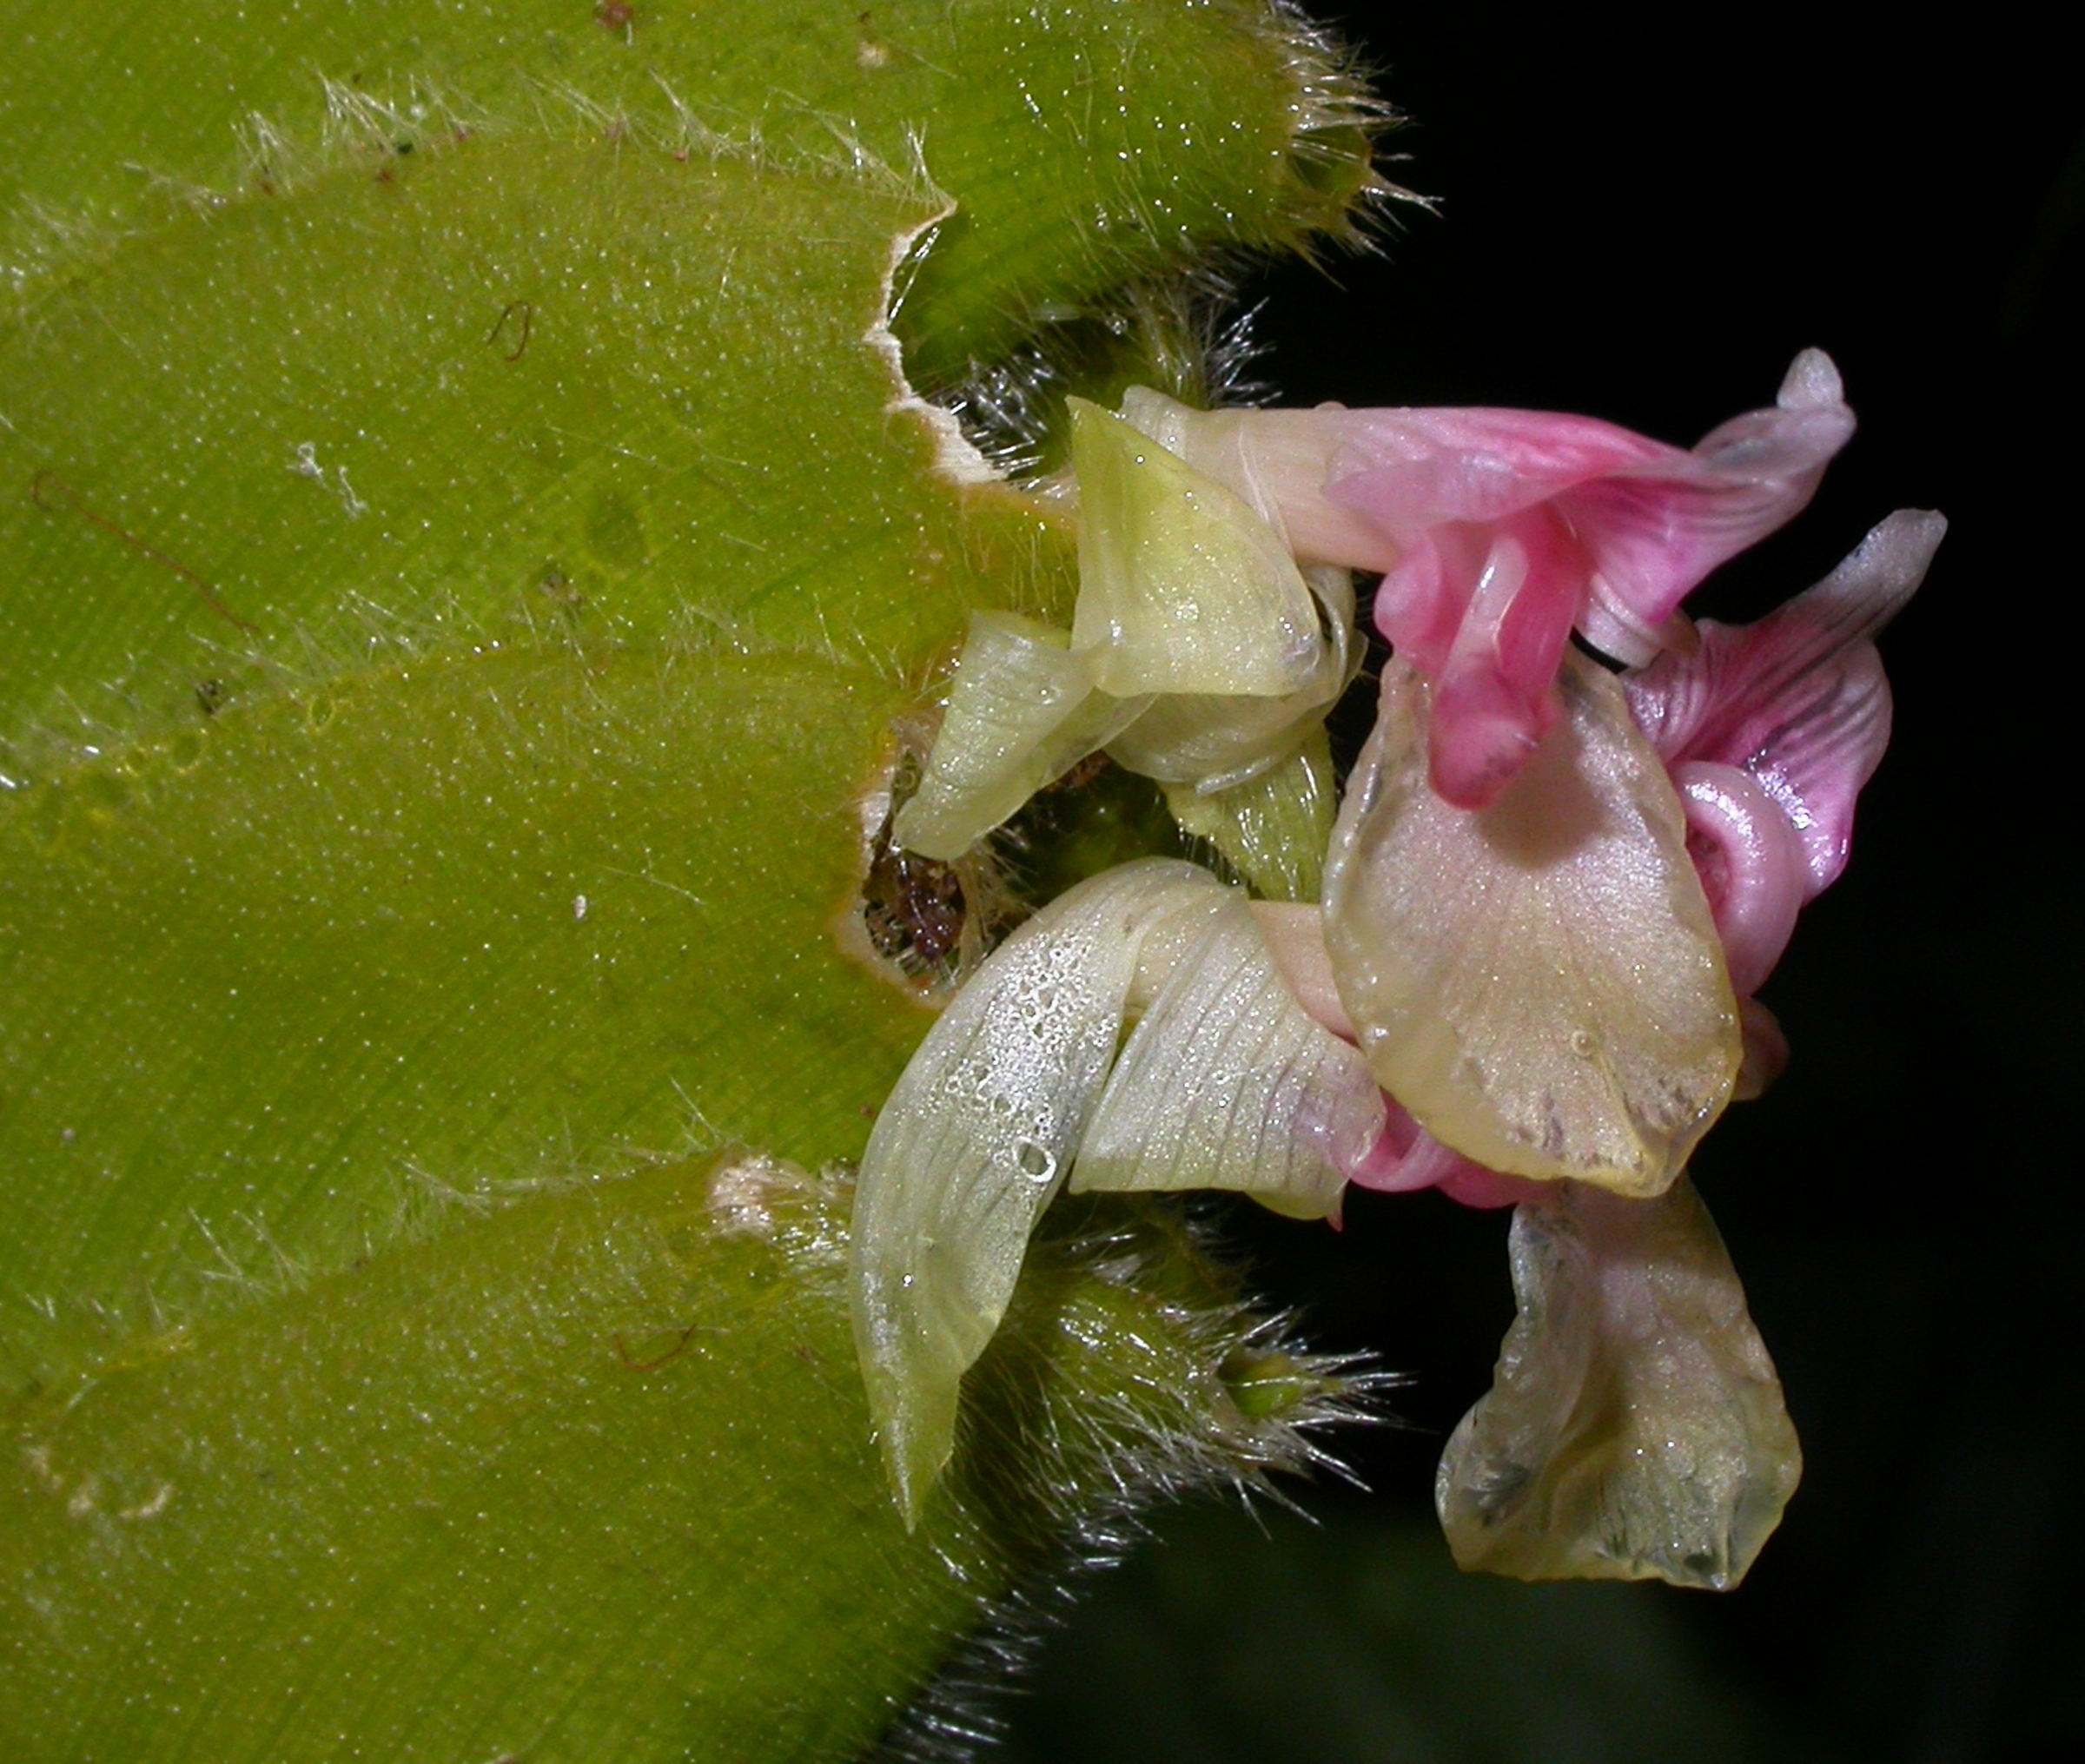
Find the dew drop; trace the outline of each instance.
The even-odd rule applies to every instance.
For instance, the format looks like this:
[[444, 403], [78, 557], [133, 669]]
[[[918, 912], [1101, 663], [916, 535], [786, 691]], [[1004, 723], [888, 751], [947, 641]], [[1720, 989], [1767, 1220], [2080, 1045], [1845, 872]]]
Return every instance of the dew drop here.
[[1049, 1181], [1056, 1173], [1056, 1159], [1048, 1148], [1036, 1141], [1024, 1140], [1016, 1146], [1015, 1156], [1016, 1166], [1024, 1176], [1039, 1184]]

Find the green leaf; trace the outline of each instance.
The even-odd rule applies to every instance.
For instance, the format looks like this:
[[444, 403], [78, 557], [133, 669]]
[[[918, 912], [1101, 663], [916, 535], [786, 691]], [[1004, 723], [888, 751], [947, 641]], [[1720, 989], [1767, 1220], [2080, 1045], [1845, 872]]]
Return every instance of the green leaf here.
[[441, 1239], [394, 1249], [358, 1272], [294, 1285], [222, 1325], [156, 1336], [7, 1417], [17, 1444], [0, 1470], [0, 1582], [10, 1589], [0, 1718], [10, 1759], [770, 1759], [850, 1757], [875, 1737], [989, 1602], [1055, 1562], [1068, 1524], [1184, 1486], [1303, 1460], [1294, 1424], [1329, 1413], [1320, 1374], [1270, 1412], [1233, 1400], [1234, 1359], [1252, 1339], [1190, 1252], [1160, 1226], [1087, 1214], [1037, 1243], [1009, 1326], [971, 1379], [968, 1418], [975, 1448], [908, 1536], [876, 1463], [842, 1289], [844, 1189], [768, 1159], [672, 1164], [612, 1186], [579, 1185], [485, 1213], [465, 1200]]
[[1317, 1395], [1248, 1424], [1218, 1370], [1257, 1338], [1221, 1279], [1162, 1226], [1094, 1213], [1036, 1264], [976, 1384], [947, 1502], [908, 1540], [877, 1471], [832, 1262], [847, 1162], [929, 1018], [861, 902], [904, 731], [974, 607], [1067, 617], [1075, 541], [1062, 514], [997, 482], [906, 383], [943, 385], [1036, 338], [1087, 374], [1181, 380], [1175, 278], [1213, 256], [1338, 230], [1367, 182], [1360, 106], [1320, 47], [1257, 4], [659, 5], [195, 3], [168, 21], [115, 5], [26, 0], [0, 78], [0, 255], [12, 291], [0, 338], [0, 1415], [18, 1446], [0, 1494], [0, 1734], [10, 1758], [844, 1757], [876, 1734], [963, 1631], [1160, 1462], [1228, 1477], [1287, 1457]]

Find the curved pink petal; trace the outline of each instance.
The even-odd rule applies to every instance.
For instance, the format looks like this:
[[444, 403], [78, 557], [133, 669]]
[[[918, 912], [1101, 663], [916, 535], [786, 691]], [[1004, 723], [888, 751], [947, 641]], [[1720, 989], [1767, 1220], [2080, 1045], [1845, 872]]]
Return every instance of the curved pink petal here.
[[1617, 644], [1623, 660], [1643, 661], [1657, 650], [1659, 628], [1689, 591], [1718, 565], [1784, 524], [1807, 504], [1826, 465], [1852, 435], [1854, 422], [1830, 358], [1815, 349], [1798, 357], [1785, 378], [1776, 406], [1732, 419], [1687, 451], [1590, 418], [1496, 409], [1324, 411], [1320, 419], [1341, 435], [1323, 496], [1408, 549], [1429, 531], [1453, 524], [1492, 525], [1547, 504], [1583, 549], [1589, 566], [1581, 584], [1597, 610], [1592, 637]]
[[1688, 593], [1718, 565], [1784, 525], [1809, 503], [1828, 463], [1850, 438], [1855, 425], [1829, 357], [1814, 349], [1799, 356], [1786, 377], [1776, 407], [1745, 414], [1718, 428], [1689, 452], [1671, 459], [1624, 468], [1559, 495], [1558, 511], [1572, 525], [1593, 560], [1588, 593], [1597, 613], [1588, 637], [1614, 647], [1623, 661], [1642, 662], [1659, 647], [1660, 629]]
[[1844, 869], [1858, 791], [1873, 772], [1889, 740], [1891, 700], [1872, 638], [1915, 592], [1947, 527], [1938, 514], [1901, 510], [1879, 525], [1830, 577], [1759, 622], [1738, 628], [1703, 620], [1698, 647], [1691, 656], [1669, 652], [1640, 673], [1624, 677], [1632, 715], [1671, 768], [1698, 762], [1738, 769], [1751, 776], [1786, 817], [1801, 846], [1805, 869], [1804, 899], [1814, 897]]
[[1489, 549], [1485, 530], [1457, 523], [1415, 533], [1403, 545], [1399, 562], [1383, 576], [1373, 599], [1373, 620], [1387, 639], [1423, 671], [1436, 677], [1446, 663], [1484, 569]]
[[1730, 765], [1689, 760], [1673, 770], [1688, 823], [1688, 848], [1707, 895], [1736, 993], [1746, 997], [1764, 983], [1785, 948], [1809, 889], [1810, 875], [1797, 834], [1783, 810], [1751, 775]]
[[1558, 717], [1552, 684], [1578, 610], [1585, 572], [1583, 552], [1552, 512], [1539, 508], [1512, 518], [1490, 528], [1491, 543], [1447, 654], [1440, 664], [1432, 708], [1429, 770], [1433, 789], [1448, 803], [1473, 810], [1492, 803], [1530, 756]]
[[1353, 1185], [1384, 1193], [1407, 1193], [1433, 1186], [1460, 1205], [1482, 1211], [1517, 1205], [1541, 1196], [1545, 1184], [1489, 1169], [1445, 1146], [1385, 1093], [1388, 1117], [1375, 1142], [1360, 1159], [1347, 1166], [1343, 1172]]

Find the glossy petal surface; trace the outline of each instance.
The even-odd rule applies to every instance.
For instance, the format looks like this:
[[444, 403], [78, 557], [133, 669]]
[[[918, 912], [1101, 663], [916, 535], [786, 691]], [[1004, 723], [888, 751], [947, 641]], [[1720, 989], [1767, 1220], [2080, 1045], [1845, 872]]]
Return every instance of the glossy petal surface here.
[[1776, 1525], [1800, 1475], [1800, 1452], [1773, 1367], [1746, 1311], [1744, 1294], [1707, 1210], [1684, 1177], [1661, 1199], [1633, 1202], [1572, 1184], [1516, 1211], [1510, 1250], [1519, 1314], [1503, 1344], [1493, 1387], [1456, 1429], [1440, 1463], [1436, 1500], [1460, 1564], [1525, 1578], [1650, 1578], [1720, 1589], [1737, 1584]]
[[1684, 816], [1662, 765], [1630, 719], [1618, 685], [1589, 660], [1568, 657], [1561, 680], [1565, 717], [1497, 803], [1479, 812], [1453, 808], [1427, 785], [1428, 685], [1414, 669], [1393, 661], [1384, 669], [1381, 716], [1347, 790], [1327, 867], [1326, 937], [1342, 998], [1379, 1081], [1445, 1145], [1494, 1170], [1535, 1178], [1577, 1178], [1633, 1195], [1662, 1192], [1728, 1099], [1738, 1062], [1738, 1012], [1706, 902], [1686, 850]]
[[1080, 1148], [1070, 1183], [1074, 1190], [1135, 1191], [1210, 1188], [1250, 1193], [1274, 1209], [1302, 1218], [1336, 1212], [1347, 1171], [1380, 1133], [1385, 1105], [1360, 1053], [1313, 1020], [1289, 990], [1243, 894], [1232, 890], [1165, 981], [1122, 1050]]
[[998, 1329], [1040, 1212], [1061, 1186], [1114, 1059], [1146, 935], [1168, 917], [1221, 903], [1225, 891], [1210, 874], [1186, 863], [1148, 859], [1077, 885], [1024, 924], [980, 968], [936, 1022], [880, 1113], [862, 1160], [854, 1208], [852, 1255], [856, 1341], [885, 1460], [908, 1516], [916, 1516], [954, 1444], [959, 1382]]

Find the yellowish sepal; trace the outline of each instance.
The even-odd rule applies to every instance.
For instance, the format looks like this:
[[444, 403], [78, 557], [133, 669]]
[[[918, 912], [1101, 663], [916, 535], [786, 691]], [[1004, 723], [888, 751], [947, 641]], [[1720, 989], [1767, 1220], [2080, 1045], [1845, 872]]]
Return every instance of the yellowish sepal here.
[[899, 847], [929, 857], [951, 861], [1019, 809], [1030, 796], [1109, 740], [1143, 712], [1148, 699], [1120, 700], [1095, 690], [1092, 657], [1071, 650], [1064, 632], [1010, 613], [973, 612], [946, 710], [917, 792], [899, 809], [891, 832]]

